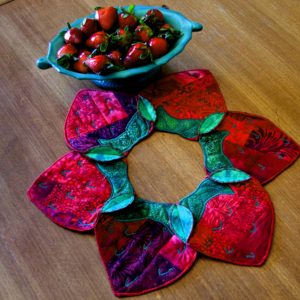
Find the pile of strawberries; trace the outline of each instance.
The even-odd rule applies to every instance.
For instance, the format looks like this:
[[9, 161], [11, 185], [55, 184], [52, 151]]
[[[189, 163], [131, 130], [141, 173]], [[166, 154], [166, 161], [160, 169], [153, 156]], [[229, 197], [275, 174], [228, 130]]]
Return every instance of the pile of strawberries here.
[[68, 22], [69, 31], [63, 32], [65, 44], [57, 51], [57, 63], [65, 68], [82, 73], [93, 72], [102, 75], [150, 63], [156, 58], [163, 56], [168, 52], [179, 37], [181, 33], [173, 28], [170, 24], [165, 23], [163, 14], [158, 9], [150, 9], [142, 18], [138, 18], [134, 13], [134, 5], [130, 5], [126, 11], [124, 8], [117, 9], [113, 7], [96, 8], [95, 19], [85, 18], [80, 27], [81, 28], [72, 28]]

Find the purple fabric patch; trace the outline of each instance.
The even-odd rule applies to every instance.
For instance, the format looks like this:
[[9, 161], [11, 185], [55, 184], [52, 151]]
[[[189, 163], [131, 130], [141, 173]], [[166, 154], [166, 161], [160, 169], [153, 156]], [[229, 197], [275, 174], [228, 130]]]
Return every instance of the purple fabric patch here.
[[[151, 286], [158, 284], [164, 281], [165, 277], [158, 274], [167, 275], [166, 270], [172, 269], [172, 275], [179, 274], [180, 270], [172, 265], [161, 256], [156, 257], [156, 255], [164, 244], [173, 236], [160, 224], [149, 221], [142, 225], [136, 233], [122, 249], [118, 250], [115, 255], [107, 264], [107, 268], [112, 280], [112, 283], [119, 292], [131, 291], [132, 292], [141, 290], [141, 285], [143, 289], [147, 289]], [[145, 270], [146, 270], [152, 274], [145, 281]], [[160, 282], [156, 282], [158, 278]], [[155, 282], [152, 281], [156, 278]]]
[[127, 222], [117, 221], [114, 217], [102, 215], [99, 219], [95, 231], [100, 254], [107, 271], [114, 293], [118, 296], [132, 296], [148, 292], [165, 286], [176, 280], [186, 272], [192, 265], [198, 253], [186, 245], [174, 235], [162, 224], [154, 221], [146, 220]]

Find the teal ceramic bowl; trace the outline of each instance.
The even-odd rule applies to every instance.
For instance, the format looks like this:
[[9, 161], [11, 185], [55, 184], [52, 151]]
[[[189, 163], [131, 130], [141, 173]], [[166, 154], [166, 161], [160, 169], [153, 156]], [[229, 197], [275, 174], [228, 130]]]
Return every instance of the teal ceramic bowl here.
[[[41, 69], [47, 69], [52, 67], [59, 72], [65, 75], [71, 76], [80, 80], [91, 80], [97, 85], [103, 88], [117, 89], [118, 88], [125, 88], [131, 85], [137, 86], [140, 83], [146, 82], [152, 78], [154, 74], [158, 72], [161, 68], [165, 64], [181, 52], [192, 38], [192, 32], [201, 31], [203, 27], [200, 23], [192, 21], [185, 17], [180, 13], [169, 9], [157, 6], [136, 6], [134, 11], [137, 16], [142, 17], [149, 9], [158, 8], [164, 15], [165, 21], [181, 32], [182, 34], [173, 47], [166, 55], [157, 59], [152, 63], [144, 66], [138, 67], [116, 72], [106, 75], [100, 75], [92, 73], [83, 74], [70, 70], [64, 68], [57, 64], [56, 58], [56, 54], [59, 48], [64, 44], [64, 40], [61, 34], [56, 35], [49, 43], [48, 53], [47, 56], [39, 58], [36, 63], [37, 67]], [[70, 25], [73, 27], [79, 27], [84, 18], [79, 18]], [[94, 13], [86, 17], [91, 18], [95, 18], [95, 13]], [[62, 31], [67, 30], [67, 27], [60, 30]]]

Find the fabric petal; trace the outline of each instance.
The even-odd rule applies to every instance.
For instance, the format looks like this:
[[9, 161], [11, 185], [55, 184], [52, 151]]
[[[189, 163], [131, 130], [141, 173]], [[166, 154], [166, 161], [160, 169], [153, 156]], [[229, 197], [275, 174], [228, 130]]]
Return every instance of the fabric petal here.
[[217, 132], [224, 132], [228, 134], [223, 139], [222, 148], [223, 154], [227, 157], [233, 166], [255, 177], [263, 184], [267, 183], [287, 168], [299, 157], [300, 151], [299, 145], [291, 138], [267, 119], [251, 114], [235, 112], [229, 112], [223, 120], [219, 127], [217, 128]]
[[208, 201], [202, 214], [189, 240], [189, 245], [194, 249], [205, 255], [218, 259], [236, 264], [253, 266], [257, 266], [263, 264], [267, 258], [270, 250], [272, 240], [274, 223], [274, 214], [273, 207], [268, 194], [256, 179], [252, 179], [241, 183], [231, 184], [227, 186], [233, 191], [233, 194], [219, 194]]
[[[159, 109], [158, 121], [161, 121], [156, 126], [157, 130], [165, 131], [179, 134], [184, 137], [191, 139], [196, 139], [198, 135], [198, 128], [204, 118], [213, 113], [226, 112], [227, 110], [225, 102], [217, 83], [210, 71], [197, 69], [199, 70], [193, 70], [185, 71], [168, 75], [157, 81], [151, 84], [141, 91], [141, 95], [151, 101], [155, 108]], [[174, 123], [178, 123], [176, 126], [172, 126]]]
[[[72, 104], [65, 122], [65, 136], [68, 146], [73, 150], [85, 153], [96, 147], [102, 147], [106, 149], [111, 148], [125, 156], [132, 147], [151, 132], [153, 128], [153, 122], [146, 119], [138, 113], [137, 106], [139, 102], [139, 96], [117, 92], [100, 90], [93, 90], [85, 89], [78, 92], [75, 97]], [[102, 161], [102, 156], [104, 157], [103, 161], [113, 160], [119, 158], [114, 155], [97, 155], [97, 160]]]
[[[115, 204], [115, 210], [123, 208], [124, 204], [122, 201], [126, 200], [125, 206], [129, 205], [133, 200], [133, 189], [127, 177], [127, 167], [125, 163], [121, 161], [108, 166], [103, 166], [94, 163], [77, 152], [70, 152], [58, 160], [37, 178], [28, 191], [28, 197], [46, 216], [59, 225], [73, 230], [82, 231], [91, 230], [95, 225], [97, 218], [99, 212], [103, 206], [111, 201]], [[116, 200], [119, 200], [119, 206], [116, 205]], [[127, 197], [122, 199], [122, 195]]]
[[124, 222], [116, 220], [116, 215], [112, 216], [102, 214], [99, 218], [95, 231], [99, 252], [106, 269], [110, 282], [113, 291], [116, 296], [130, 296], [143, 294], [160, 288], [170, 284], [179, 278], [190, 269], [197, 256], [197, 252], [185, 244], [168, 230], [163, 224], [149, 220], [140, 220], [129, 222]]

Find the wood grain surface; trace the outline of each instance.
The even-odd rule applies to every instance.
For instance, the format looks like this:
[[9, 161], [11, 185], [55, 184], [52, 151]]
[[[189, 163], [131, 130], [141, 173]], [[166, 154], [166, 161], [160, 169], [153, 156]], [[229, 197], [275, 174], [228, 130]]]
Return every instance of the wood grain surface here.
[[[92, 83], [80, 81], [60, 75], [52, 69], [45, 71], [38, 70], [35, 65], [35, 59], [46, 54], [48, 42], [67, 21], [72, 21], [91, 12], [95, 6], [129, 4], [124, 1], [97, 1], [79, 0], [75, 1], [15, 0], [0, 7], [0, 117], [1, 127], [0, 170], [1, 200], [0, 221], [0, 298], [5, 300], [26, 299], [114, 299], [92, 234], [78, 234], [61, 228], [50, 221], [26, 199], [26, 190], [37, 175], [59, 157], [68, 151], [64, 143], [63, 126], [68, 108], [75, 94], [80, 88], [93, 87]], [[184, 52], [170, 62], [165, 69], [166, 73], [194, 68], [209, 68], [217, 78], [230, 110], [242, 111], [259, 114], [268, 118], [299, 142], [300, 122], [300, 0], [213, 0], [189, 1], [144, 1], [140, 4], [165, 4], [192, 19], [203, 23], [205, 28], [202, 33], [196, 33]], [[237, 266], [203, 257], [198, 260], [188, 274], [169, 287], [135, 298], [143, 299], [300, 299], [300, 242], [299, 237], [300, 221], [300, 163], [299, 161], [266, 186], [274, 204], [276, 216], [276, 225], [272, 249], [266, 264], [261, 268]], [[204, 177], [202, 153], [198, 144], [170, 134], [156, 133], [135, 148], [129, 156], [129, 172], [134, 187], [140, 196], [157, 201], [175, 202], [193, 190]]]

